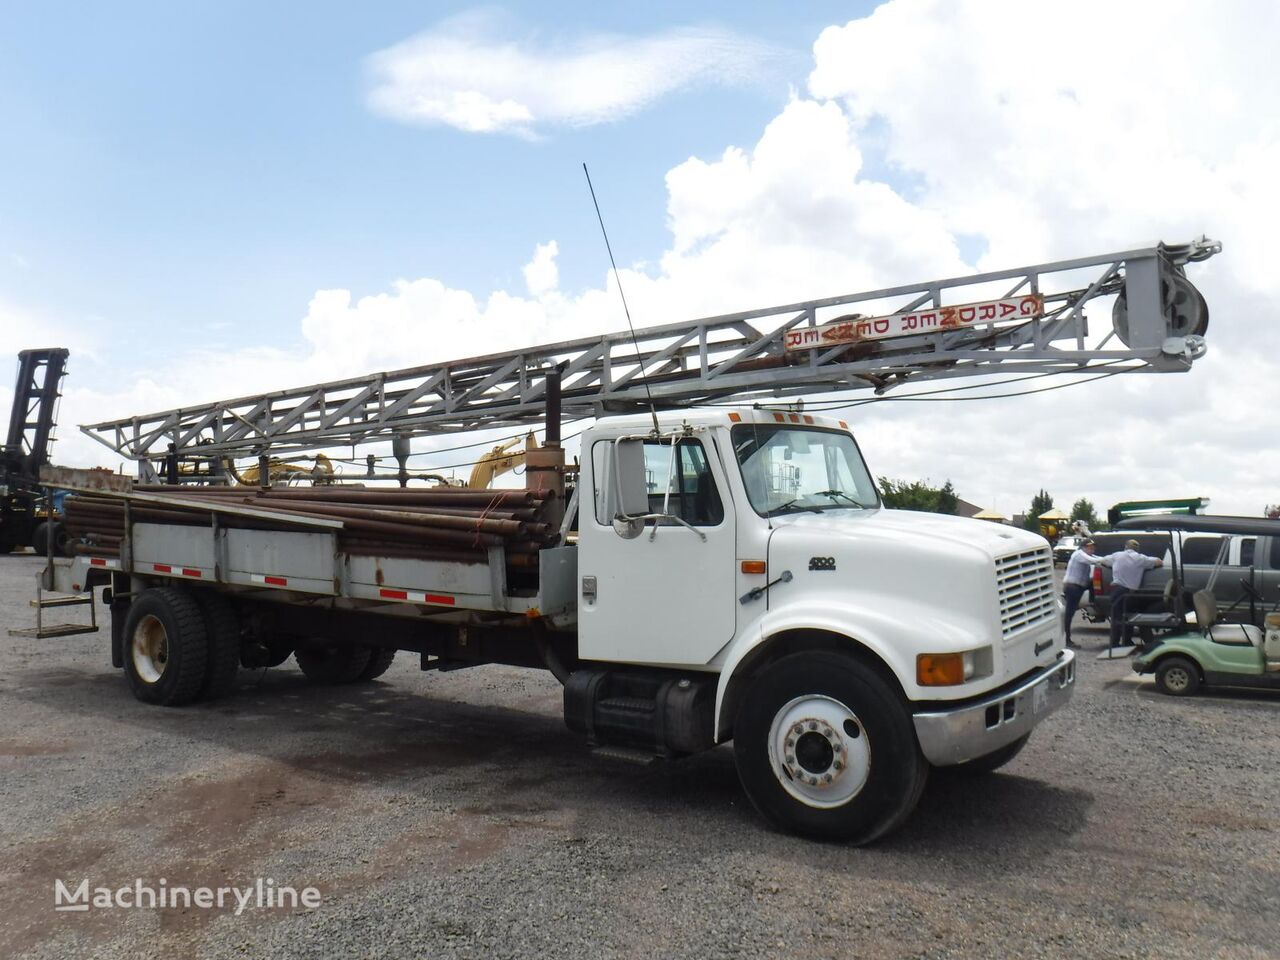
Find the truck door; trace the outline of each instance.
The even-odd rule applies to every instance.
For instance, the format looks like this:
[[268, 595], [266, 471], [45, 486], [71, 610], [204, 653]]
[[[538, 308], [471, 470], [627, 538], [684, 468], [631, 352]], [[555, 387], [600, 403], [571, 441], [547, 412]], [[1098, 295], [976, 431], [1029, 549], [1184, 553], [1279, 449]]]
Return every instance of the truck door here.
[[644, 442], [644, 467], [651, 514], [669, 514], [676, 519], [648, 520], [638, 536], [625, 540], [613, 528], [615, 486], [610, 480], [613, 440], [596, 440], [584, 454], [590, 465], [591, 489], [584, 488], [579, 528], [579, 655], [585, 659], [672, 665], [705, 665], [733, 637], [736, 619], [736, 561], [734, 508], [717, 456], [697, 436]]
[[1262, 593], [1269, 610], [1280, 602], [1280, 537], [1273, 536], [1266, 538], [1261, 538], [1258, 543], [1258, 548], [1255, 554], [1255, 561], [1258, 571], [1255, 583]]

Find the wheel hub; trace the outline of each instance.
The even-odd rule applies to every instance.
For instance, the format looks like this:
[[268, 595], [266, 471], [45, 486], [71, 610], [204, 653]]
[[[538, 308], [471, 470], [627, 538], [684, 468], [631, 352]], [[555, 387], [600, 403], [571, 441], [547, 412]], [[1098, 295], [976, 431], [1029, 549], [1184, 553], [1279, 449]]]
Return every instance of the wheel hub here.
[[870, 745], [858, 717], [845, 704], [826, 696], [810, 695], [792, 700], [779, 710], [772, 723], [769, 736], [770, 761], [779, 783], [792, 796], [810, 806], [826, 808], [842, 805], [857, 795], [864, 786], [870, 770]]
[[131, 644], [131, 657], [136, 674], [140, 679], [149, 684], [157, 682], [165, 671], [168, 659], [167, 633], [162, 622], [154, 615], [147, 615], [140, 619], [134, 631]]

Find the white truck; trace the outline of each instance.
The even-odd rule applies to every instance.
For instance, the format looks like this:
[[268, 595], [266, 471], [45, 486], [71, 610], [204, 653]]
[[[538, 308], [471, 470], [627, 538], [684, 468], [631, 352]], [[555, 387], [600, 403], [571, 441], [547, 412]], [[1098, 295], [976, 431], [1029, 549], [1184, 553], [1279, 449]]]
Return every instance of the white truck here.
[[916, 805], [931, 765], [993, 769], [1015, 756], [1037, 724], [1071, 698], [1074, 655], [1064, 647], [1049, 546], [1037, 535], [980, 521], [884, 509], [848, 424], [808, 414], [718, 409], [661, 417], [656, 435], [647, 415], [603, 420], [582, 434], [582, 468], [566, 509], [562, 544], [540, 551], [536, 589], [506, 588], [497, 565], [345, 554], [332, 528], [240, 529], [244, 508], [207, 503], [207, 497], [119, 492], [136, 510], [153, 501], [200, 502], [211, 514], [207, 527], [133, 521], [118, 555], [55, 560], [49, 588], [70, 594], [108, 578], [114, 655], [140, 699], [160, 703], [186, 703], [264, 647], [275, 661], [292, 650], [310, 677], [333, 681], [366, 679], [398, 649], [420, 653], [426, 670], [493, 661], [546, 666], [564, 678], [566, 724], [616, 755], [679, 757], [732, 740], [744, 789], [766, 818], [796, 832], [868, 842], [902, 822]]
[[[72, 560], [50, 560], [41, 587], [74, 594], [108, 583], [113, 665], [123, 668], [141, 700], [174, 704], [226, 691], [240, 666], [280, 663], [292, 653], [311, 679], [354, 683], [380, 675], [398, 650], [418, 653], [424, 671], [500, 662], [548, 669], [563, 683], [565, 723], [603, 753], [633, 759], [676, 758], [732, 741], [743, 788], [769, 822], [798, 833], [865, 844], [909, 817], [934, 766], [992, 770], [1016, 756], [1036, 726], [1071, 698], [1074, 656], [1064, 645], [1050, 547], [1041, 537], [999, 524], [885, 509], [847, 422], [790, 409], [673, 406], [754, 392], [790, 393], [859, 383], [887, 390], [913, 370], [922, 378], [992, 371], [1002, 356], [1047, 372], [1125, 358], [1148, 370], [1186, 370], [1203, 351], [1203, 318], [1172, 308], [1167, 286], [1185, 264], [1217, 251], [1206, 242], [901, 288], [580, 342], [171, 412], [83, 428], [149, 469], [151, 445], [168, 443], [170, 477], [183, 450], [211, 459], [247, 449], [316, 447], [336, 439], [438, 430], [441, 424], [523, 424], [547, 406], [547, 456], [529, 456], [529, 486], [560, 500], [551, 536], [514, 569], [495, 540], [478, 559], [344, 546], [343, 518], [291, 510], [286, 495], [263, 490], [260, 502], [96, 481], [79, 487], [117, 503], [92, 506], [106, 549], [87, 536]], [[1035, 290], [1033, 301], [996, 316], [1010, 298], [952, 308], [941, 303], [953, 287], [1020, 277]], [[1085, 350], [1083, 303], [1119, 292], [1113, 319], [1128, 350]], [[564, 376], [564, 410], [598, 417], [582, 434], [579, 471], [567, 478], [558, 441], [560, 377], [550, 364]], [[887, 320], [841, 317], [821, 324], [821, 310], [893, 296], [910, 301]], [[1045, 293], [1045, 277], [1091, 265], [1106, 269], [1084, 290]], [[782, 312], [786, 321], [762, 335], [748, 321]], [[642, 398], [649, 411], [607, 415], [612, 406]], [[919, 304], [930, 297], [935, 325], [922, 331]], [[180, 522], [184, 511], [204, 512], [202, 523]]]

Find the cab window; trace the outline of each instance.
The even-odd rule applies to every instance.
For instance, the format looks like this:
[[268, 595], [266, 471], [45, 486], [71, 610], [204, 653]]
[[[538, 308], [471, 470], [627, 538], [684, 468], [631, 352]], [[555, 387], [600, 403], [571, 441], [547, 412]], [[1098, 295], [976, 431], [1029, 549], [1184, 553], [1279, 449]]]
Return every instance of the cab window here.
[[[652, 514], [667, 513], [695, 526], [716, 526], [724, 521], [724, 506], [709, 465], [706, 449], [700, 441], [681, 437], [677, 442], [654, 440], [644, 442], [644, 464], [649, 510]], [[608, 475], [613, 441], [599, 441], [592, 445], [593, 496], [597, 523], [609, 525], [613, 518], [613, 496]], [[655, 521], [664, 525], [673, 521]]]
[[704, 447], [700, 442], [682, 439], [673, 446], [669, 443], [645, 442], [646, 485], [649, 491], [650, 513], [669, 513], [693, 525], [716, 526], [724, 520], [723, 506], [712, 476]]

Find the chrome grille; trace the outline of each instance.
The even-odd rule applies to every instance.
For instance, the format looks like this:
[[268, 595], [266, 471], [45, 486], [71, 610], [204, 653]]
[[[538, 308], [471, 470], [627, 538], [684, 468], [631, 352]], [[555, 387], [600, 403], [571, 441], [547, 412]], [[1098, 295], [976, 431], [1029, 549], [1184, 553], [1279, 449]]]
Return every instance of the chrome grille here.
[[1058, 615], [1051, 549], [1046, 548], [1030, 550], [997, 559], [995, 563], [1000, 610], [1002, 635], [1007, 637], [1028, 627], [1045, 622]]

